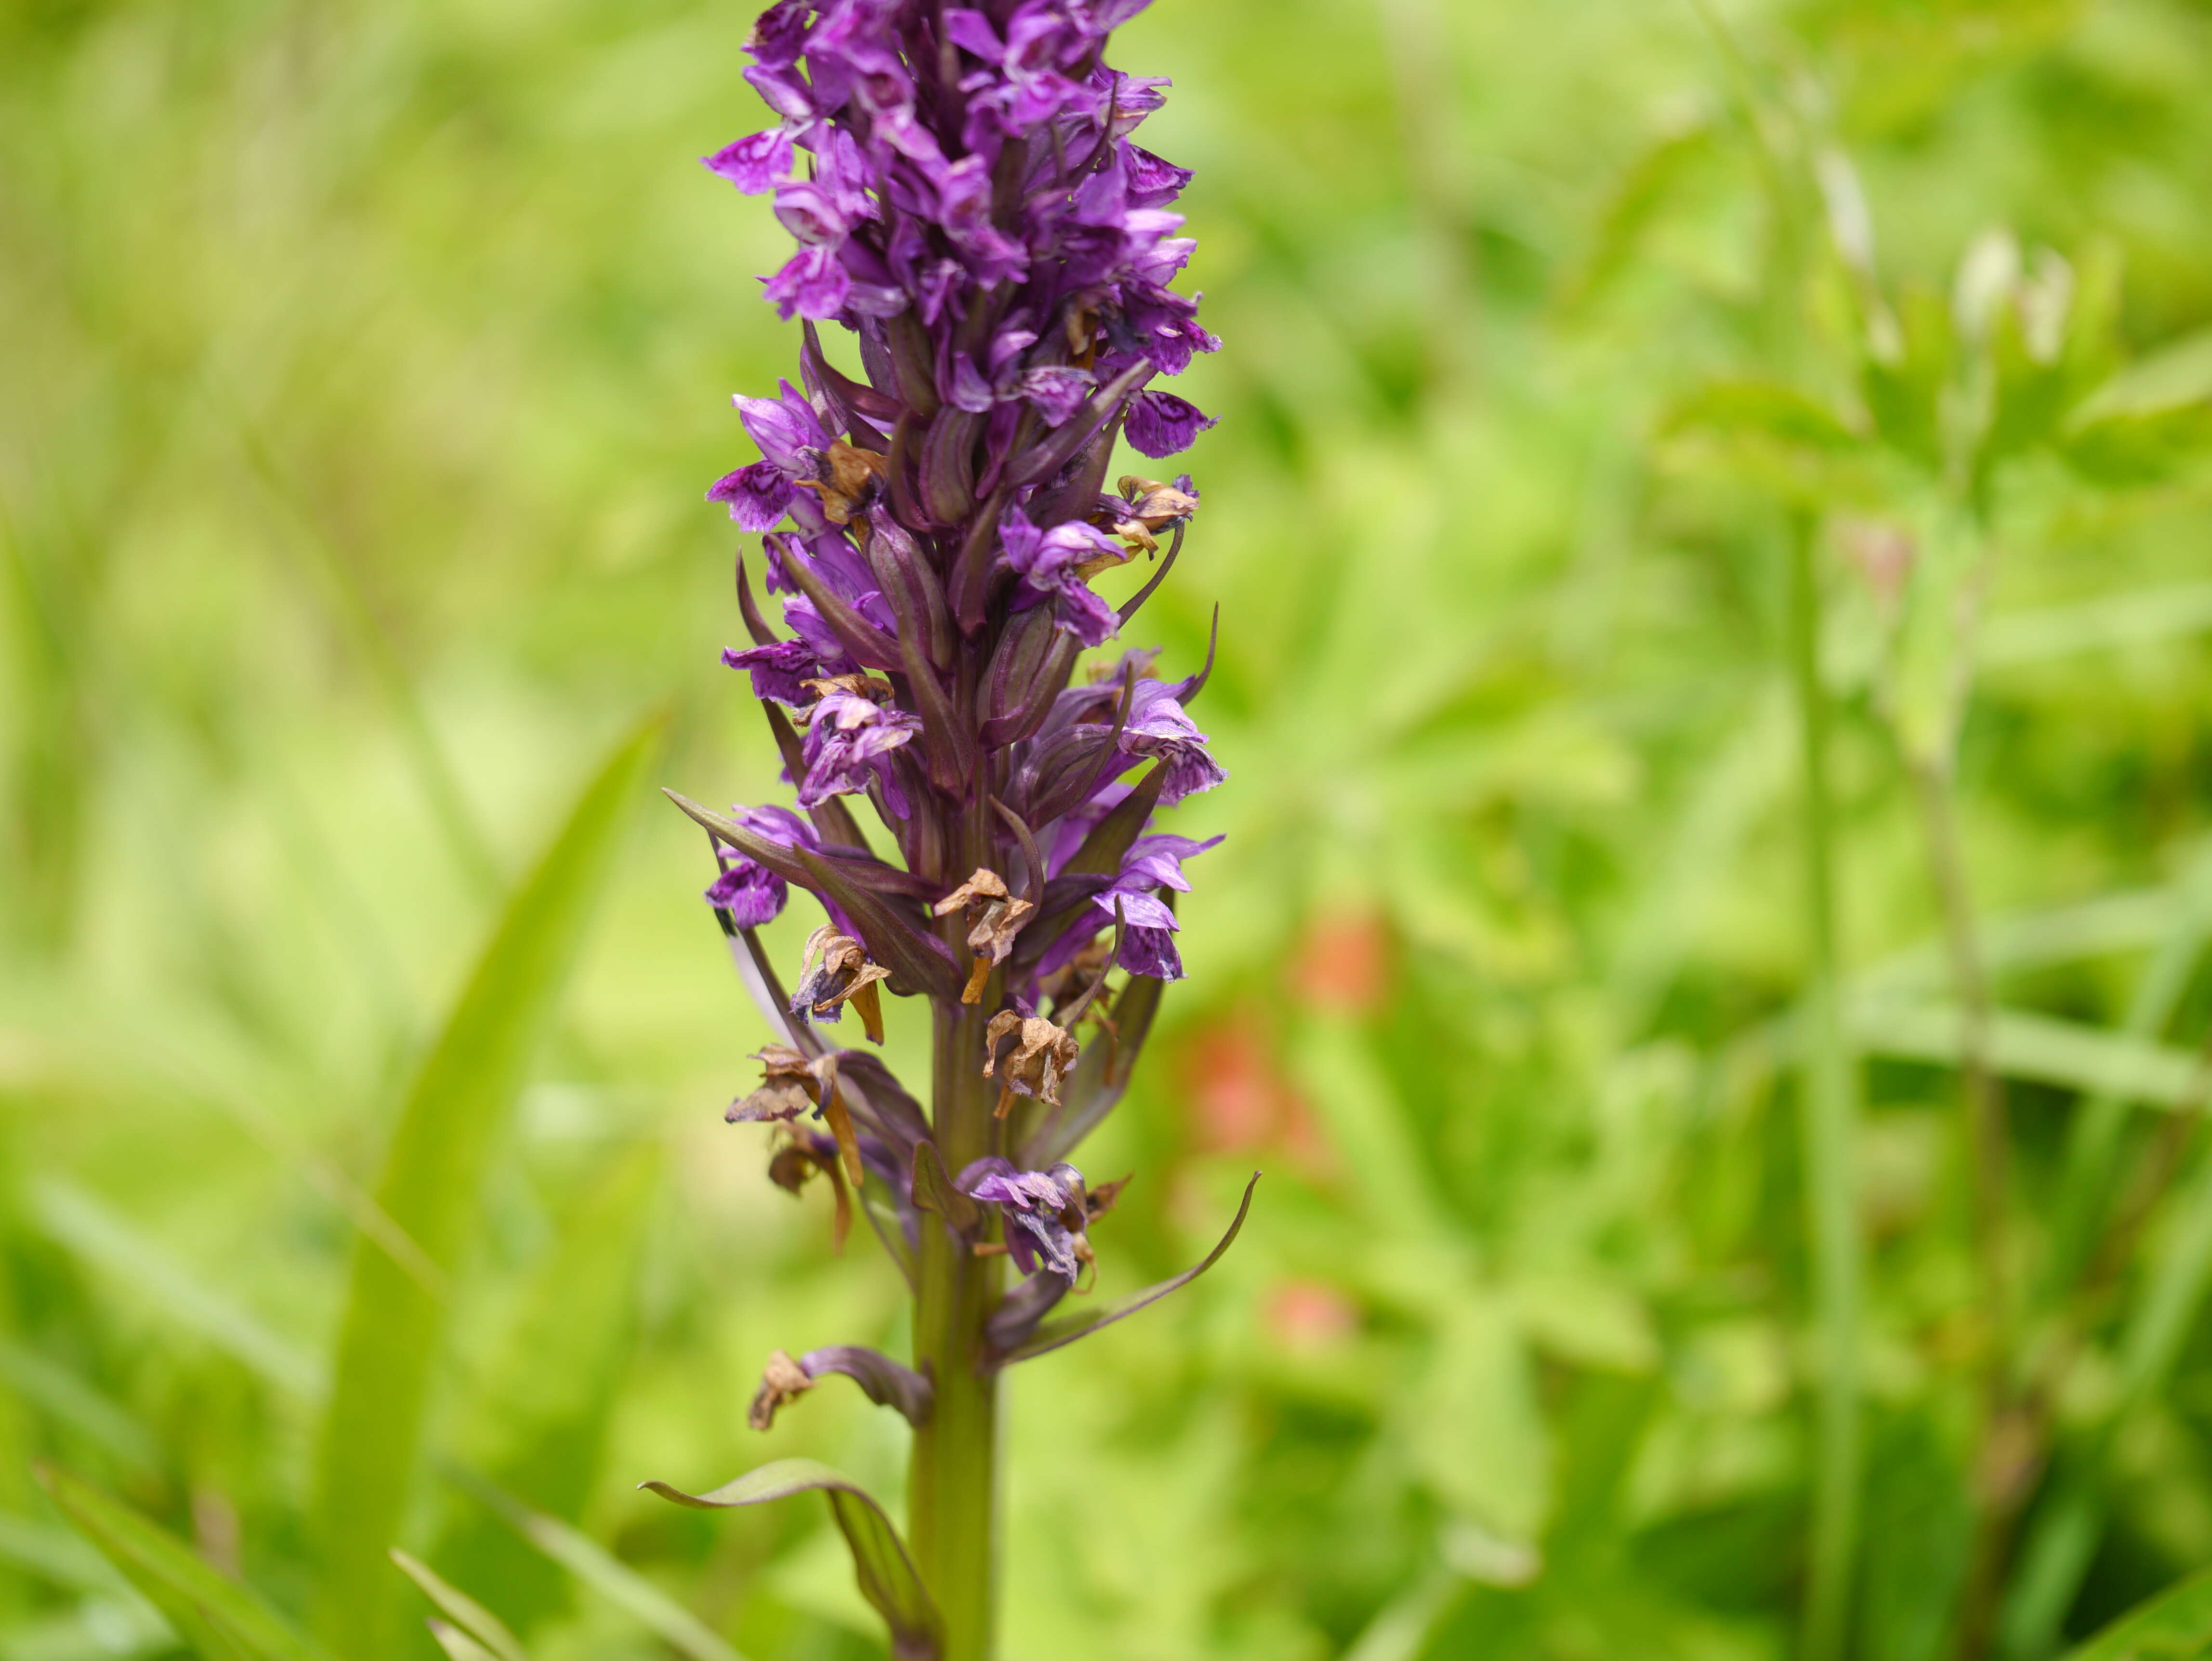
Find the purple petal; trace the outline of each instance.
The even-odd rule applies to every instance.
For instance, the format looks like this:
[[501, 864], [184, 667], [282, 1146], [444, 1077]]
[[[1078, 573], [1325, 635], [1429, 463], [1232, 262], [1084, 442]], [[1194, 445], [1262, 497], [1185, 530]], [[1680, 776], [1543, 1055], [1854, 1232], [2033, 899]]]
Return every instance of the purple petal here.
[[779, 127], [743, 137], [701, 160], [709, 170], [731, 182], [744, 194], [757, 194], [768, 191], [789, 173], [793, 161], [793, 148], [788, 130]]
[[1190, 403], [1171, 393], [1148, 390], [1134, 394], [1130, 403], [1124, 431], [1132, 447], [1148, 457], [1162, 458], [1188, 448], [1198, 434], [1216, 425], [1216, 418], [1209, 417]]
[[805, 246], [764, 284], [763, 296], [777, 306], [780, 318], [787, 321], [796, 315], [816, 320], [835, 319], [843, 305], [851, 283], [833, 247], [819, 245]]
[[776, 526], [786, 514], [794, 495], [793, 486], [782, 470], [771, 461], [762, 460], [723, 476], [707, 493], [707, 500], [727, 503], [731, 518], [747, 532], [764, 532]]
[[1057, 427], [1069, 420], [1084, 402], [1096, 380], [1090, 370], [1071, 366], [1054, 366], [1034, 368], [1023, 374], [1017, 384], [1018, 392], [1051, 426]]
[[822, 677], [824, 666], [814, 649], [804, 641], [795, 640], [741, 650], [725, 648], [721, 659], [726, 666], [749, 672], [755, 696], [799, 709], [812, 703], [816, 696], [801, 685], [802, 680]]

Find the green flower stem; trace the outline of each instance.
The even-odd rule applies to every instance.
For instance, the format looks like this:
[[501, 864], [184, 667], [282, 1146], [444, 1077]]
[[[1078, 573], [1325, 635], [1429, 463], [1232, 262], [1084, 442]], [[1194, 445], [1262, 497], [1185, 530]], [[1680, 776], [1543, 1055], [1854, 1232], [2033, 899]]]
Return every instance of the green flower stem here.
[[[1001, 1291], [1003, 1257], [975, 1257], [935, 1217], [924, 1218], [915, 1317], [915, 1366], [933, 1379], [935, 1393], [933, 1416], [914, 1436], [909, 1489], [909, 1536], [916, 1563], [945, 1621], [944, 1661], [988, 1661], [994, 1652], [998, 1530], [997, 1377], [982, 1367], [984, 1321]], [[933, 1103], [934, 1133], [948, 1172], [996, 1151], [1000, 1123], [992, 1115], [996, 1087], [981, 1075], [986, 1004], [935, 1012]]]
[[1800, 1097], [1817, 1342], [1818, 1403], [1812, 1541], [1802, 1653], [1808, 1661], [1834, 1661], [1844, 1652], [1858, 1512], [1861, 1453], [1858, 1361], [1862, 1277], [1855, 1174], [1856, 1091], [1839, 1014], [1832, 812], [1828, 775], [1828, 705], [1820, 666], [1820, 603], [1814, 559], [1814, 526], [1802, 513], [1791, 526], [1790, 657], [1801, 723], [1805, 819], [1805, 900], [1810, 961], [1803, 1005]]

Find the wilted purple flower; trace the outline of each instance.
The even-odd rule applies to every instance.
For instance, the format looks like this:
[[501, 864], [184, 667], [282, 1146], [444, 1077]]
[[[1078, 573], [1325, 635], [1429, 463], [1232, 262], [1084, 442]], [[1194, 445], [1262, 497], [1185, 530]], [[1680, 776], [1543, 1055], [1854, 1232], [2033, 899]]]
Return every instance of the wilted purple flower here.
[[[760, 928], [780, 915], [787, 901], [787, 884], [781, 876], [746, 855], [722, 845], [716, 848], [722, 871], [703, 896], [714, 905], [729, 911], [735, 927]], [[820, 844], [813, 827], [787, 808], [769, 806], [732, 808], [735, 821], [763, 838], [785, 849], [804, 847], [812, 851]]]
[[1046, 1171], [1020, 1171], [1002, 1156], [990, 1156], [969, 1165], [956, 1180], [956, 1186], [975, 1200], [998, 1208], [1005, 1226], [1006, 1246], [1018, 1270], [1025, 1276], [1044, 1270], [1073, 1287], [1092, 1253], [1088, 1241], [1085, 1184], [1081, 1171], [1065, 1161], [1055, 1162]]
[[836, 691], [824, 696], [812, 707], [803, 752], [808, 770], [799, 786], [799, 799], [803, 806], [817, 806], [831, 795], [866, 791], [872, 782], [878, 785], [885, 810], [896, 818], [905, 819], [911, 811], [889, 758], [922, 730], [921, 717], [850, 692]]
[[1021, 576], [1014, 603], [1017, 610], [1047, 600], [1055, 603], [1055, 622], [1087, 648], [1099, 645], [1115, 630], [1119, 622], [1113, 608], [1089, 588], [1086, 577], [1097, 570], [1127, 563], [1128, 551], [1105, 532], [1082, 521], [1070, 521], [1041, 532], [1016, 508], [1009, 508], [1001, 521], [1000, 534], [1010, 567]]

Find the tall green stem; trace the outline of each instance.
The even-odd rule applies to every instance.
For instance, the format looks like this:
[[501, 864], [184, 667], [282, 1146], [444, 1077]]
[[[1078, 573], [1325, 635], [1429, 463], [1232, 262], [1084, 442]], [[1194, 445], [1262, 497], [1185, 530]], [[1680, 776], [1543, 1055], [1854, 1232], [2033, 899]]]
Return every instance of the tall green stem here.
[[1802, 1010], [1802, 1068], [1799, 1089], [1819, 1358], [1816, 1454], [1812, 1538], [1803, 1648], [1807, 1661], [1836, 1661], [1844, 1649], [1856, 1530], [1861, 1446], [1858, 1365], [1861, 1284], [1855, 1168], [1856, 1085], [1842, 1028], [1839, 1006], [1832, 815], [1828, 770], [1828, 706], [1820, 666], [1820, 607], [1809, 517], [1798, 514], [1791, 526], [1790, 657], [1801, 723], [1804, 797], [1805, 899], [1810, 962]]
[[[996, 1376], [982, 1369], [983, 1323], [1001, 1288], [1003, 1258], [974, 1256], [951, 1231], [927, 1215], [921, 1236], [915, 1327], [915, 1366], [933, 1379], [935, 1395], [932, 1417], [914, 1436], [909, 1487], [909, 1535], [918, 1567], [935, 1597], [946, 1625], [943, 1661], [988, 1661], [994, 1652], [998, 1529]], [[982, 1074], [984, 1007], [963, 1006], [934, 1013], [933, 1116], [935, 1140], [950, 1172], [996, 1151], [1000, 1123], [991, 1114], [996, 1091]]]

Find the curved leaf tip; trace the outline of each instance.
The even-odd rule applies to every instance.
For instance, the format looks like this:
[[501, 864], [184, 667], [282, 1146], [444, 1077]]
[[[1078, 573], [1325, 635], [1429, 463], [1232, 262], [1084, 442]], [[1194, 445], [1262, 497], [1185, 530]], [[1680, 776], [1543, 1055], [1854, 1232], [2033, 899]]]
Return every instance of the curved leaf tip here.
[[860, 1590], [890, 1627], [894, 1653], [904, 1661], [936, 1661], [942, 1649], [942, 1620], [895, 1526], [878, 1500], [849, 1478], [817, 1461], [794, 1458], [771, 1463], [704, 1494], [691, 1494], [655, 1480], [638, 1485], [676, 1504], [700, 1509], [736, 1508], [764, 1503], [811, 1490], [823, 1493], [851, 1553]]
[[1024, 1341], [998, 1356], [999, 1366], [1030, 1359], [1073, 1342], [1127, 1317], [1181, 1289], [1206, 1272], [1231, 1246], [1246, 1219], [1256, 1184], [1264, 1172], [1255, 1171], [1249, 1181], [1237, 1210], [1226, 1232], [1206, 1257], [1188, 1270], [1091, 1311], [1042, 1323]]

